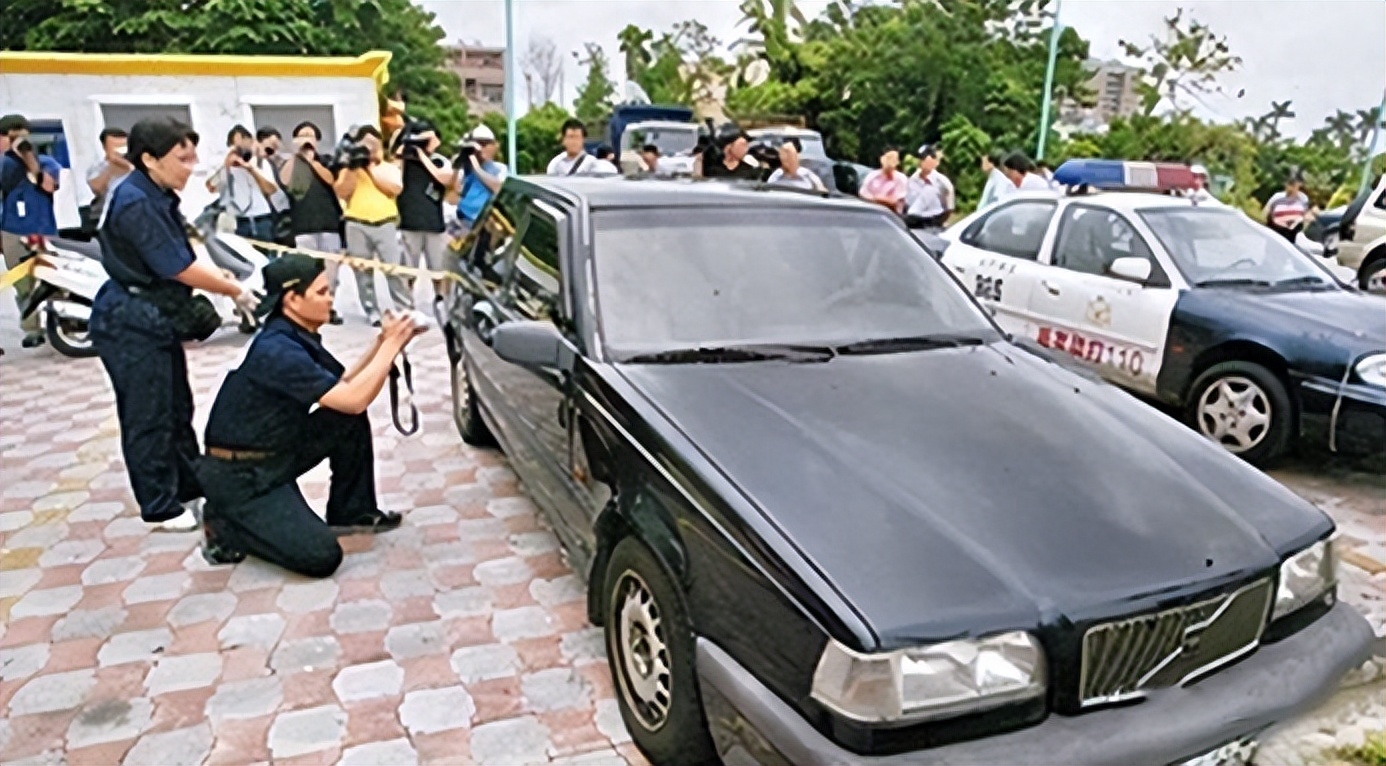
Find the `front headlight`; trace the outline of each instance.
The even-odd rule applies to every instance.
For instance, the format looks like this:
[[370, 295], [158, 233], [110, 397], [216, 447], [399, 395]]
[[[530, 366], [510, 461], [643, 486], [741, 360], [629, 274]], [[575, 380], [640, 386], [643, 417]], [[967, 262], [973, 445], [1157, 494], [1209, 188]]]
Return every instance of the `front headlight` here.
[[1287, 559], [1280, 566], [1276, 599], [1272, 617], [1272, 622], [1292, 613], [1320, 597], [1336, 584], [1336, 557], [1332, 540], [1322, 540]]
[[1376, 354], [1364, 358], [1356, 364], [1354, 370], [1359, 380], [1372, 385], [1386, 387], [1386, 354]]
[[966, 639], [879, 654], [859, 654], [831, 640], [826, 647], [815, 672], [811, 694], [822, 704], [849, 719], [870, 723], [895, 723], [952, 717], [1044, 695], [1047, 680], [1045, 655], [1037, 640], [1026, 632], [1012, 632], [974, 640]]

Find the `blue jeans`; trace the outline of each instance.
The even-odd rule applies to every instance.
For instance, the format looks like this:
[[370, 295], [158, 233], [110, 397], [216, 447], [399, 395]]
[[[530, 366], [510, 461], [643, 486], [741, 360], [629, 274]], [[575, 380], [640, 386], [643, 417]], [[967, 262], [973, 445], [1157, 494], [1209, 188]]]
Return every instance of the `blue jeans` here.
[[270, 243], [274, 243], [274, 220], [272, 215], [265, 215], [252, 218], [241, 217], [236, 219], [236, 225], [235, 234], [242, 237]]

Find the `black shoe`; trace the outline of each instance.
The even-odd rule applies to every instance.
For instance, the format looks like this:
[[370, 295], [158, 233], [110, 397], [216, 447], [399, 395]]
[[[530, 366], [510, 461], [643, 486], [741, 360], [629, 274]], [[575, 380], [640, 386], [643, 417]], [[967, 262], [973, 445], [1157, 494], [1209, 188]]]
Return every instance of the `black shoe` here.
[[21, 343], [22, 347], [27, 349], [42, 346], [45, 342], [45, 337], [41, 332], [36, 331], [26, 334]]
[[363, 514], [344, 523], [329, 522], [329, 526], [339, 535], [364, 534], [372, 534], [389, 531], [398, 528], [402, 521], [402, 515], [396, 512], [374, 510]]
[[333, 309], [330, 314], [329, 320], [329, 324], [334, 325], [342, 325], [343, 321], [342, 317]]
[[207, 525], [204, 518], [203, 525], [204, 539], [201, 549], [202, 556], [210, 565], [229, 565], [238, 563], [246, 559], [246, 553], [220, 542], [217, 538], [215, 527]]

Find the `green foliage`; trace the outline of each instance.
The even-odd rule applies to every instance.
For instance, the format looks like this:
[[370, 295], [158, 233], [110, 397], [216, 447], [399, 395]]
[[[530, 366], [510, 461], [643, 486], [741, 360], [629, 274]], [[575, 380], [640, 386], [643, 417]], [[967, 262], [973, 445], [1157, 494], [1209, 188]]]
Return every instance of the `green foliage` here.
[[109, 53], [162, 53], [356, 56], [375, 49], [392, 52], [389, 90], [403, 89], [407, 94], [411, 114], [430, 118], [449, 141], [460, 136], [468, 121], [457, 77], [445, 68], [444, 31], [434, 24], [434, 15], [407, 0], [9, 0], [0, 30], [0, 49]]
[[582, 62], [588, 69], [587, 79], [579, 89], [574, 110], [578, 119], [590, 125], [603, 122], [610, 113], [616, 88], [609, 75], [609, 65], [607, 57], [601, 46], [589, 43], [587, 47], [587, 56]]
[[[532, 109], [516, 121], [516, 151], [519, 156], [515, 162], [502, 157], [513, 173], [528, 174], [543, 172], [552, 156], [559, 151], [561, 125], [572, 115], [564, 109], [552, 103]], [[502, 148], [507, 145], [507, 130], [506, 119], [503, 114], [488, 114], [482, 121], [495, 133]]]
[[1386, 732], [1373, 732], [1367, 736], [1365, 743], [1356, 747], [1335, 749], [1333, 755], [1355, 766], [1386, 766]]
[[980, 159], [992, 150], [992, 142], [989, 136], [959, 112], [953, 115], [942, 127], [941, 143], [945, 150], [950, 176], [954, 183], [959, 205], [974, 207], [986, 183], [986, 177], [980, 169]]
[[1217, 77], [1240, 68], [1242, 59], [1231, 53], [1225, 37], [1217, 35], [1207, 26], [1191, 16], [1186, 19], [1182, 8], [1164, 20], [1165, 29], [1163, 37], [1151, 35], [1148, 45], [1143, 47], [1123, 40], [1121, 44], [1127, 56], [1142, 61], [1147, 73], [1139, 88], [1145, 115], [1151, 115], [1161, 102], [1168, 102], [1177, 112], [1188, 112], [1187, 100], [1201, 101], [1201, 96], [1218, 91]]

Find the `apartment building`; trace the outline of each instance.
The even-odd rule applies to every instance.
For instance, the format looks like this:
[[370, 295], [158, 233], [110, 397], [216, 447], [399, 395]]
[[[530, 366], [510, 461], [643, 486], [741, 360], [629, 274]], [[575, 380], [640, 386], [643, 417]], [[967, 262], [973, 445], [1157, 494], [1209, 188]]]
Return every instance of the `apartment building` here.
[[506, 78], [503, 47], [489, 47], [476, 44], [459, 43], [448, 48], [448, 64], [450, 69], [457, 74], [461, 82], [462, 94], [468, 101], [470, 114], [477, 115], [504, 111], [504, 97]]

